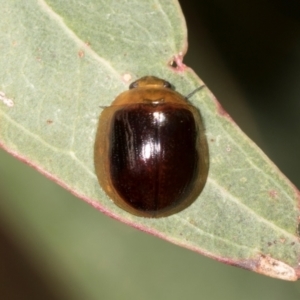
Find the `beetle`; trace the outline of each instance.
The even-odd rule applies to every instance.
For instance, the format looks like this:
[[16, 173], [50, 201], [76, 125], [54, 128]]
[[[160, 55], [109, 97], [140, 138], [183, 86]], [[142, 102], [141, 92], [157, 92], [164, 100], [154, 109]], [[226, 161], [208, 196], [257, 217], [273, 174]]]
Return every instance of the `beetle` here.
[[173, 86], [168, 81], [152, 76], [145, 76], [131, 83], [128, 91], [123, 92], [114, 100], [110, 106], [104, 108], [100, 115], [94, 148], [94, 161], [96, 174], [100, 184], [103, 189], [117, 205], [126, 211], [137, 216], [155, 218], [168, 216], [178, 212], [189, 206], [198, 196], [204, 187], [208, 173], [208, 149], [203, 122], [199, 111], [183, 96], [174, 90]]

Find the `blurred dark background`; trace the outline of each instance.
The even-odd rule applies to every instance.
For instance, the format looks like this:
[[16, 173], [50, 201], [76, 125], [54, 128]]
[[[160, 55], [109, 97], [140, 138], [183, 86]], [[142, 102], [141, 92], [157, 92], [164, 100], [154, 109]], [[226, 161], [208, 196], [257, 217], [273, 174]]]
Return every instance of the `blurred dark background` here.
[[[74, 197], [27, 166], [0, 150], [0, 299], [199, 299], [276, 299], [300, 299], [300, 285], [273, 279], [224, 265], [135, 230], [108, 218]], [[187, 22], [189, 38], [189, 50], [184, 62], [201, 77], [239, 126], [257, 143], [296, 186], [300, 187], [300, 137], [299, 113], [300, 109], [300, 11], [298, 1], [271, 1], [265, 0], [239, 1], [203, 0], [195, 1], [181, 0], [181, 5]]]

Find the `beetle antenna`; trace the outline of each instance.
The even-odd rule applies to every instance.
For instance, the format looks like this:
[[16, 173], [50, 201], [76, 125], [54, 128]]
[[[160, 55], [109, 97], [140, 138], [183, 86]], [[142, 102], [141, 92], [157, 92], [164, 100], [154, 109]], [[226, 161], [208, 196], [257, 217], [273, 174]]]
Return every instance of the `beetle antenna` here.
[[188, 99], [193, 96], [193, 95], [204, 87], [206, 86], [204, 85], [201, 86], [197, 88], [186, 96], [184, 97], [187, 99]]

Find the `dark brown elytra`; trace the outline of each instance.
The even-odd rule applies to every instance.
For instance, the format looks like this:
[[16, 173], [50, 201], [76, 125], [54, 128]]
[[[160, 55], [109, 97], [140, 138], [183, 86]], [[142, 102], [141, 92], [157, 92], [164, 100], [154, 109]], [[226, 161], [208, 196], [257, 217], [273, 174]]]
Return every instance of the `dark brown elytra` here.
[[206, 181], [208, 170], [208, 149], [201, 117], [197, 109], [190, 104], [183, 96], [173, 90], [172, 85], [166, 81], [152, 76], [147, 76], [136, 81], [130, 85], [130, 90], [119, 95], [110, 107], [105, 108], [100, 117], [96, 138], [94, 151], [95, 169], [100, 185], [118, 206], [135, 215], [147, 217], [158, 217], [167, 216], [177, 212], [190, 205], [200, 193]]

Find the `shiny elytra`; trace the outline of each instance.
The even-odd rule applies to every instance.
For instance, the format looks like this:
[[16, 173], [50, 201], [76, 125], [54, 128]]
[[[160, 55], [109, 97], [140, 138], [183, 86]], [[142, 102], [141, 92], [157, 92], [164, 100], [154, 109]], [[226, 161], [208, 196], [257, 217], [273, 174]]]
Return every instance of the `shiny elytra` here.
[[164, 217], [178, 212], [191, 205], [201, 192], [206, 182], [208, 171], [208, 149], [202, 120], [199, 111], [184, 97], [173, 89], [172, 85], [166, 81], [150, 75], [139, 79], [131, 84], [128, 91], [123, 92], [112, 102], [111, 106], [104, 108], [100, 116], [94, 148], [94, 155], [95, 169], [100, 185], [117, 206], [134, 215], [145, 217]]

